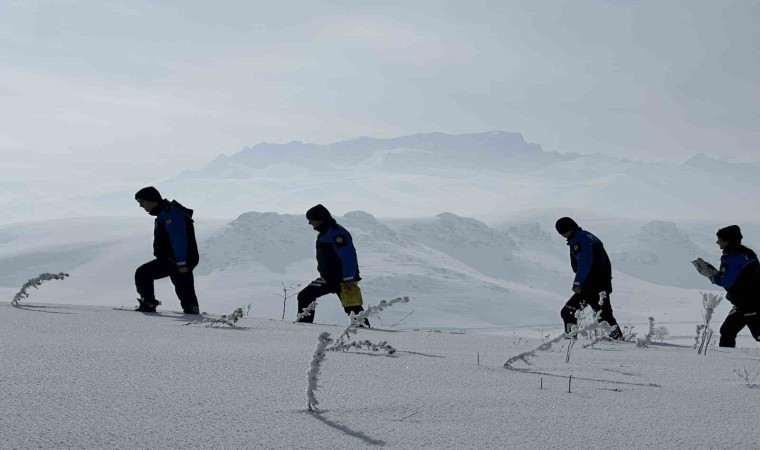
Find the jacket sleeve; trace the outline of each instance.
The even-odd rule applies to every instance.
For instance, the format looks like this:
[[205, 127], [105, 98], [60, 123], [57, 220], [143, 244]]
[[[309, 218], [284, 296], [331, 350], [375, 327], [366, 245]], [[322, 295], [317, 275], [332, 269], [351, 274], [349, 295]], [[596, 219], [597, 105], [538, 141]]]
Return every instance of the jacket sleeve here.
[[731, 255], [721, 261], [720, 271], [711, 278], [712, 283], [728, 289], [732, 287], [738, 279], [745, 265], [741, 259]]
[[171, 208], [166, 216], [165, 224], [176, 260], [177, 268], [187, 268], [188, 240], [187, 229], [183, 212], [175, 208]]
[[346, 230], [342, 230], [332, 235], [332, 245], [341, 262], [342, 268], [342, 281], [349, 281], [357, 279], [357, 272], [358, 262], [355, 248], [353, 244], [351, 235]]
[[578, 246], [578, 250], [576, 252], [574, 247], [570, 250], [574, 252], [577, 262], [577, 270], [573, 285], [575, 287], [581, 287], [588, 276], [593, 262], [593, 251], [591, 247], [591, 241], [587, 238], [584, 237], [579, 239], [577, 243], [573, 246]]

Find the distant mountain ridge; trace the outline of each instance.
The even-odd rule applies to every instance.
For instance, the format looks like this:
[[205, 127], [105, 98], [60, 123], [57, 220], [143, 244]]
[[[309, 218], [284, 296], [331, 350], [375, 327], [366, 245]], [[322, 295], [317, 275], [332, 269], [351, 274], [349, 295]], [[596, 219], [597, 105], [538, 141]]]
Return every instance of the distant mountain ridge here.
[[489, 132], [453, 135], [439, 132], [416, 134], [387, 139], [364, 137], [323, 145], [294, 141], [284, 144], [276, 144], [264, 142], [245, 148], [231, 156], [221, 155], [199, 170], [185, 172], [182, 176], [244, 178], [249, 174], [247, 170], [259, 170], [275, 164], [286, 164], [306, 167], [318, 170], [336, 166], [345, 166], [356, 165], [378, 153], [392, 153], [397, 150], [419, 150], [406, 155], [415, 154], [417, 162], [437, 165], [458, 160], [460, 164], [463, 158], [472, 162], [471, 167], [487, 167], [511, 157], [526, 155], [538, 155], [544, 152], [539, 144], [526, 142], [521, 134], [501, 131], [489, 131]]
[[[491, 131], [471, 134], [422, 133], [387, 139], [364, 137], [323, 145], [295, 141], [285, 144], [260, 143], [231, 155], [222, 155], [197, 170], [184, 172], [160, 184], [161, 191], [192, 199], [192, 204], [205, 215], [229, 218], [251, 210], [299, 214], [318, 202], [337, 212], [371, 210], [379, 217], [432, 217], [444, 211], [476, 218], [508, 219], [511, 214], [532, 209], [563, 208], [610, 216], [669, 221], [723, 219], [735, 222], [760, 219], [760, 212], [755, 199], [760, 193], [760, 165], [748, 163], [736, 163], [698, 155], [680, 164], [619, 159], [609, 155], [547, 152], [538, 144], [527, 142], [520, 133]], [[104, 197], [94, 206], [103, 211], [113, 211], [112, 198]]]

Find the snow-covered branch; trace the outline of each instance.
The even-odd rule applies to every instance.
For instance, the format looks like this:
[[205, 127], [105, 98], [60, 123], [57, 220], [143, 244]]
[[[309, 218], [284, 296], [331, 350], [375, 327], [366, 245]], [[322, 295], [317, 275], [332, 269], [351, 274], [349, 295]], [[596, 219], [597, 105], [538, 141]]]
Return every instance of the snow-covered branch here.
[[386, 342], [388, 341], [381, 341], [376, 344], [368, 340], [364, 340], [362, 341], [355, 341], [348, 343], [342, 343], [331, 346], [326, 350], [331, 351], [347, 351], [351, 349], [363, 349], [370, 350], [375, 352], [384, 351], [389, 355], [393, 355], [397, 350]]
[[251, 308], [251, 304], [248, 304], [245, 312], [242, 307], [235, 309], [231, 314], [222, 316], [218, 318], [205, 318], [201, 320], [186, 323], [185, 325], [190, 325], [202, 323], [205, 323], [207, 328], [219, 325], [227, 325], [231, 327], [236, 327], [236, 323], [243, 318], [247, 316]]
[[409, 297], [398, 297], [391, 300], [383, 300], [378, 303], [378, 305], [368, 307], [366, 310], [358, 314], [351, 313], [350, 318], [350, 324], [346, 327], [336, 343], [336, 346], [342, 343], [345, 337], [349, 337], [349, 334], [354, 334], [357, 332], [357, 328], [362, 327], [366, 319], [371, 316], [377, 314], [387, 308], [397, 303], [405, 303], [409, 302]]
[[649, 325], [649, 330], [647, 334], [644, 339], [636, 339], [636, 347], [644, 348], [648, 347], [651, 342], [651, 340], [655, 333], [655, 321], [653, 317], [648, 317]]
[[[536, 356], [536, 351], [547, 351], [551, 349], [553, 345], [567, 339], [576, 339], [580, 335], [589, 335], [596, 332], [600, 332], [608, 335], [612, 329], [606, 322], [593, 322], [581, 327], [574, 327], [570, 333], [562, 333], [553, 339], [543, 343], [534, 349], [526, 352], [521, 353], [508, 359], [504, 366], [506, 368], [511, 369], [513, 364], [518, 361], [522, 361], [526, 364], [531, 365], [529, 358]], [[566, 360], [569, 360], [569, 354], [568, 356]]]
[[36, 289], [45, 281], [52, 280], [61, 280], [70, 275], [62, 272], [57, 274], [49, 273], [43, 273], [36, 277], [27, 281], [22, 287], [20, 291], [16, 293], [12, 301], [11, 300], [12, 305], [17, 306], [22, 299], [29, 297], [28, 290], [31, 286]]
[[308, 316], [316, 309], [317, 305], [317, 300], [313, 300], [306, 308], [304, 308], [302, 312], [297, 314], [296, 321]]
[[[353, 348], [359, 348], [366, 347], [374, 351], [384, 350], [389, 355], [396, 353], [396, 349], [389, 345], [384, 341], [377, 344], [368, 341], [364, 341], [356, 343], [344, 343], [342, 340], [350, 334], [356, 333], [356, 328], [363, 326], [364, 320], [370, 316], [378, 313], [390, 306], [397, 303], [408, 303], [409, 297], [399, 297], [389, 301], [383, 300], [377, 305], [368, 307], [368, 309], [358, 314], [353, 313], [349, 316], [351, 320], [350, 325], [346, 327], [333, 347], [328, 347], [334, 342], [329, 332], [322, 332], [318, 337], [318, 341], [310, 363], [308, 371], [307, 402], [308, 410], [313, 411], [319, 403], [315, 396], [314, 392], [318, 387], [318, 377], [321, 372], [321, 365], [325, 358], [327, 351], [343, 351]], [[312, 302], [308, 307], [316, 306], [316, 302]]]
[[313, 411], [319, 403], [314, 393], [318, 388], [318, 378], [321, 372], [321, 365], [326, 356], [326, 349], [333, 341], [329, 332], [322, 332], [318, 337], [318, 341], [310, 363], [310, 366], [307, 372], [308, 382], [306, 393], [308, 401], [308, 410]]
[[706, 353], [707, 347], [714, 331], [710, 327], [711, 319], [715, 309], [723, 299], [722, 295], [706, 293], [702, 292], [702, 296], [703, 312], [702, 310], [703, 323], [698, 325], [697, 326], [694, 348], [697, 348], [699, 354]]

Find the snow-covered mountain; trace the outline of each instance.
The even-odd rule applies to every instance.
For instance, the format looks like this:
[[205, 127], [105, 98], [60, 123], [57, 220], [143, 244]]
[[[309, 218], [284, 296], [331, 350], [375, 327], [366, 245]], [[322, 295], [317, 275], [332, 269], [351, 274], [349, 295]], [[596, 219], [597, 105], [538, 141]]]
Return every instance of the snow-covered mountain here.
[[[370, 211], [379, 218], [432, 217], [444, 211], [488, 221], [505, 220], [524, 210], [565, 208], [597, 215], [623, 217], [647, 221], [743, 221], [760, 219], [755, 199], [760, 193], [760, 164], [726, 162], [700, 154], [679, 165], [623, 160], [600, 154], [587, 155], [543, 151], [539, 144], [526, 142], [519, 133], [492, 131], [458, 135], [439, 133], [418, 134], [388, 139], [364, 137], [326, 145], [297, 142], [282, 144], [263, 143], [247, 147], [234, 154], [220, 156], [196, 170], [168, 173], [165, 181], [153, 182], [168, 198], [175, 198], [197, 211], [199, 217], [232, 219], [244, 211], [272, 211], [299, 215], [314, 204], [323, 203], [339, 214], [357, 210]], [[136, 209], [132, 195], [146, 183], [82, 176], [68, 185], [51, 185], [45, 181], [27, 177], [29, 181], [7, 180], [8, 192], [1, 204], [5, 207], [1, 223], [90, 215], [128, 215]]]
[[735, 164], [699, 155], [681, 164], [650, 163], [616, 159], [602, 154], [587, 155], [544, 152], [538, 144], [526, 142], [519, 133], [492, 132], [455, 135], [440, 133], [418, 134], [390, 139], [360, 138], [328, 145], [293, 142], [285, 144], [261, 143], [229, 156], [222, 155], [198, 170], [186, 171], [162, 184], [168, 192], [181, 192], [192, 197], [214, 215], [229, 215], [231, 205], [238, 205], [237, 211], [249, 209], [299, 213], [316, 203], [330, 204], [336, 211], [369, 210], [381, 217], [429, 217], [444, 211], [470, 217], [499, 216], [504, 219], [511, 213], [532, 208], [562, 208], [581, 209], [601, 214], [649, 220], [703, 220], [707, 218], [729, 217], [733, 220], [760, 219], [760, 209], [755, 207], [754, 197], [760, 192], [760, 169], [755, 164]]
[[457, 135], [438, 133], [417, 134], [389, 139], [363, 137], [324, 146], [296, 141], [284, 144], [262, 143], [246, 148], [231, 156], [221, 155], [199, 170], [185, 172], [179, 175], [179, 179], [212, 178], [248, 178], [257, 171], [271, 166], [286, 165], [302, 167], [319, 172], [336, 167], [352, 168], [361, 165], [378, 169], [408, 171], [426, 171], [430, 169], [461, 168], [463, 163], [468, 168], [492, 167], [498, 169], [509, 169], [504, 163], [511, 157], [529, 155], [538, 155], [542, 153], [540, 145], [525, 142], [520, 133], [492, 132]]
[[[366, 212], [355, 211], [336, 218], [352, 233], [358, 251], [364, 295], [370, 305], [374, 300], [405, 295], [414, 298], [414, 312], [404, 323], [420, 326], [475, 328], [502, 328], [506, 326], [532, 326], [551, 327], [559, 323], [558, 311], [570, 295], [572, 276], [565, 241], [552, 230], [554, 217], [493, 227], [475, 219], [444, 213], [431, 218], [383, 221]], [[0, 294], [10, 298], [24, 281], [42, 272], [68, 272], [72, 276], [51, 289], [34, 294], [41, 302], [103, 305], [121, 298], [126, 306], [134, 302], [133, 270], [151, 258], [152, 224], [149, 216], [138, 219], [114, 218], [76, 219], [0, 226], [0, 236], [4, 244], [0, 253]], [[302, 215], [248, 212], [227, 223], [220, 221], [197, 221], [197, 228], [202, 261], [196, 272], [196, 285], [203, 309], [221, 313], [251, 303], [257, 317], [279, 318], [282, 314], [281, 285], [304, 285], [317, 277], [314, 249], [315, 234]], [[632, 226], [626, 219], [603, 218], [582, 223], [605, 240], [615, 268], [613, 303], [620, 320], [642, 323], [652, 314], [660, 319], [699, 320], [699, 289], [711, 289], [711, 285], [694, 271], [688, 261], [699, 255], [717, 262], [717, 250], [701, 247], [702, 237], [714, 229], [713, 224], [703, 224], [700, 231], [688, 231], [701, 237], [698, 246], [677, 225], [660, 223]], [[316, 320], [332, 324], [346, 320], [336, 298], [328, 295], [320, 304]], [[157, 282], [157, 295], [170, 309], [176, 301], [171, 284], [167, 280]], [[295, 298], [286, 303], [287, 317], [295, 316]], [[400, 320], [407, 312], [389, 312], [389, 320]], [[649, 252], [655, 252], [659, 262], [653, 263]]]
[[615, 249], [611, 256], [616, 264], [615, 269], [659, 285], [699, 288], [704, 288], [704, 280], [694, 276], [694, 269], [689, 265], [683, 263], [711, 254], [706, 245], [699, 245], [692, 241], [687, 233], [681, 230], [672, 222], [653, 221], [641, 227], [639, 233], [629, 242]]

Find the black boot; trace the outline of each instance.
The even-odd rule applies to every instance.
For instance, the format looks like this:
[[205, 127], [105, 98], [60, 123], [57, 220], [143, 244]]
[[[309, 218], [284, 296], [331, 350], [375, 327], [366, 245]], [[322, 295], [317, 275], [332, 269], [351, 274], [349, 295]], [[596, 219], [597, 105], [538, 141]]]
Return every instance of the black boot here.
[[137, 298], [139, 305], [134, 311], [143, 312], [156, 312], [156, 307], [162, 303], [154, 299], [147, 299]]

